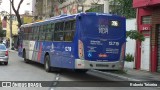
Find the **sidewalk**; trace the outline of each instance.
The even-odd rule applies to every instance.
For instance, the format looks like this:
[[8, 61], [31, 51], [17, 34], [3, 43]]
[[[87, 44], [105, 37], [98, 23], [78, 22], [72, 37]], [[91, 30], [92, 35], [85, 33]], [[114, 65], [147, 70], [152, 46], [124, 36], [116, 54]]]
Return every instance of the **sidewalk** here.
[[120, 80], [125, 81], [160, 81], [160, 73], [155, 72], [157, 73], [152, 73], [148, 71], [137, 70], [133, 69], [126, 68], [125, 67], [124, 72], [114, 71], [105, 71], [93, 70], [91, 71], [96, 72], [102, 74], [106, 76], [114, 79], [120, 81], [118, 80], [122, 81]]
[[8, 49], [9, 52], [14, 52], [19, 53], [17, 52], [19, 51], [15, 50]]
[[126, 68], [124, 69], [126, 72], [127, 73], [123, 75], [130, 78], [138, 79], [136, 80], [149, 81], [160, 81], [160, 73], [154, 72], [155, 73], [152, 72], [139, 70]]

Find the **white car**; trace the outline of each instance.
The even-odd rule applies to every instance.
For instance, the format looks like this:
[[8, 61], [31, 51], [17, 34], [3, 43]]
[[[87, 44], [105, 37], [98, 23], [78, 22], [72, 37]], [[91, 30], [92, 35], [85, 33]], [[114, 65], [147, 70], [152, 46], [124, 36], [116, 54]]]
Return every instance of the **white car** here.
[[9, 60], [8, 50], [4, 44], [0, 44], [0, 62], [6, 64], [4, 65], [8, 65], [8, 58]]

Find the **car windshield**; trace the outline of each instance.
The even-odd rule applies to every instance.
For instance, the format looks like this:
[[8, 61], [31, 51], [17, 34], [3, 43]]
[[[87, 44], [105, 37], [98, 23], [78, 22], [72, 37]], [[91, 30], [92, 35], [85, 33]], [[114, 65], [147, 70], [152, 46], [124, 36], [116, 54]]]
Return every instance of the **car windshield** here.
[[4, 45], [0, 45], [0, 50], [6, 50], [6, 47]]

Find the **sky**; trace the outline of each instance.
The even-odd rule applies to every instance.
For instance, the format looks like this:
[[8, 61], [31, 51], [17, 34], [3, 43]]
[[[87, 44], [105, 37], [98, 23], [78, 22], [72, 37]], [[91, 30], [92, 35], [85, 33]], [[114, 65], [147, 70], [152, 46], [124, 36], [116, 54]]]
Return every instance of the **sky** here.
[[[30, 12], [31, 14], [32, 8], [32, 0], [24, 0], [22, 4], [21, 5], [19, 12], [20, 14], [24, 14], [25, 10], [31, 11]], [[9, 14], [10, 10], [10, 4], [9, 0], [2, 0], [2, 2], [0, 6], [0, 11], [7, 11]], [[14, 0], [15, 6], [16, 10], [18, 6], [18, 5], [20, 1], [21, 0]], [[30, 3], [30, 5], [27, 5], [27, 3]], [[13, 10], [12, 13], [14, 14]]]

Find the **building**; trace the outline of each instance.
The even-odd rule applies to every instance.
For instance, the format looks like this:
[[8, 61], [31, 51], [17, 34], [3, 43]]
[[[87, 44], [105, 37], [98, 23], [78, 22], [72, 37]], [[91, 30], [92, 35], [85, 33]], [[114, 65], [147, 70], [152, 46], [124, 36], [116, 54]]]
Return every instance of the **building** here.
[[[17, 35], [18, 33], [18, 26], [17, 28], [18, 23], [17, 19], [15, 15], [12, 15], [12, 35]], [[7, 20], [7, 24], [6, 33], [6, 38], [10, 38], [10, 22], [11, 21]]]
[[39, 20], [49, 18], [50, 16], [54, 16], [54, 11], [53, 10], [54, 2], [57, 0], [32, 0], [32, 4], [33, 16], [35, 16], [36, 20]]
[[85, 12], [90, 9], [93, 8], [97, 9], [96, 10], [96, 12], [106, 12], [106, 6], [110, 5], [105, 3], [107, 2], [105, 1], [113, 1], [111, 0], [36, 0], [36, 3], [35, 0], [33, 0], [32, 3], [34, 5], [32, 5], [34, 16], [39, 19], [44, 19], [59, 15], [66, 14], [68, 15], [77, 13], [81, 12]]
[[145, 70], [153, 72], [160, 72], [160, 16], [160, 0], [133, 0], [133, 7], [137, 9], [137, 19], [138, 31], [143, 34], [144, 34], [145, 38], [145, 40], [146, 41], [142, 42], [137, 41], [136, 44], [136, 69], [138, 69]]

